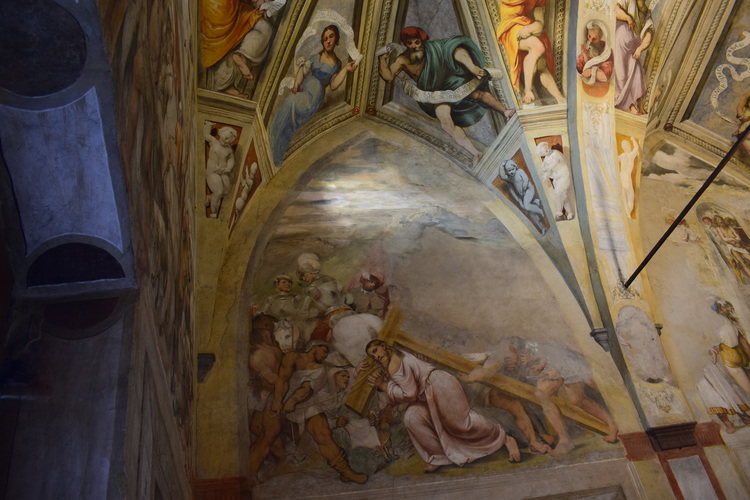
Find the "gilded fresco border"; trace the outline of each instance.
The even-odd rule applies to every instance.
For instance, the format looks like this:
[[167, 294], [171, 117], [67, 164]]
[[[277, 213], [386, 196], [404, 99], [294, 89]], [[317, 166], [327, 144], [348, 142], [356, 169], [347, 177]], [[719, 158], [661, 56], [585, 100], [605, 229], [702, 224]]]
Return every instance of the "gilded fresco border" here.
[[[697, 53], [693, 59], [693, 64], [690, 69], [687, 77], [680, 91], [678, 98], [673, 107], [666, 122], [669, 124], [675, 124], [678, 120], [683, 122], [685, 114], [684, 105], [690, 91], [694, 86], [694, 82], [700, 71], [702, 66], [705, 72], [706, 59], [709, 48], [715, 44], [716, 32], [725, 16], [726, 11], [730, 3], [734, 4], [734, 0], [722, 0], [716, 12], [716, 15], [710, 16], [704, 15], [699, 18], [704, 21], [708, 16], [712, 19], [702, 43]], [[697, 33], [701, 29], [696, 29]]]
[[[676, 4], [680, 6], [671, 10], [670, 14], [665, 26], [661, 19], [659, 23], [660, 28], [664, 26], [663, 34], [659, 44], [653, 52], [653, 57], [649, 60], [650, 69], [646, 93], [643, 97], [643, 102], [649, 103], [658, 76], [660, 75], [663, 56], [671, 50], [674, 40], [679, 33], [679, 29], [673, 34], [672, 29], [678, 18], [680, 13], [678, 26], [681, 26], [684, 21], [690, 13], [690, 9], [682, 9], [682, 4], [690, 2], [692, 0], [677, 0]], [[646, 111], [651, 112], [648, 108]]]
[[[303, 13], [303, 7], [306, 3], [313, 7], [317, 4], [317, 0], [313, 2], [298, 1], [294, 3], [294, 9], [290, 12], [288, 12], [284, 22], [286, 29], [280, 38], [281, 42], [278, 46], [274, 47], [276, 55], [272, 61], [266, 61], [267, 74], [265, 83], [257, 100], [259, 104], [259, 110], [265, 118], [268, 116], [269, 106], [273, 105], [276, 99], [270, 97], [272, 90], [277, 89], [280, 81], [286, 71], [288, 64], [281, 64], [282, 61], [287, 61], [289, 57], [293, 57], [294, 50], [290, 50], [293, 40], [296, 44], [296, 37], [290, 35], [290, 31], [294, 31], [298, 25]], [[305, 12], [305, 16], [309, 18], [313, 9], [309, 7]], [[277, 34], [277, 38], [281, 32], [280, 28]], [[303, 23], [306, 27], [307, 22]]]

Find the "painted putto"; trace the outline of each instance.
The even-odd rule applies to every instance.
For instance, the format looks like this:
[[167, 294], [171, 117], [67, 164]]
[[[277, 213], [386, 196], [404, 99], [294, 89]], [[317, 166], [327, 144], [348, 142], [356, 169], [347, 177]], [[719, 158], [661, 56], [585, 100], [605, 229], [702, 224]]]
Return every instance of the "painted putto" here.
[[537, 153], [542, 159], [542, 177], [547, 180], [552, 185], [554, 192], [556, 210], [555, 217], [556, 221], [567, 220], [572, 220], [575, 216], [575, 201], [573, 189], [573, 181], [569, 165], [563, 153], [556, 149], [552, 149], [547, 142], [541, 142], [537, 144]]
[[[235, 164], [235, 150], [233, 146], [238, 138], [238, 132], [234, 127], [224, 126], [216, 129], [215, 123], [207, 121], [204, 126], [203, 136], [209, 147], [206, 160], [206, 183], [210, 192], [206, 197], [205, 205], [210, 211], [210, 218], [217, 218], [222, 201], [229, 192], [231, 185], [230, 176], [233, 172]], [[218, 137], [213, 136], [214, 129]]]
[[[521, 168], [519, 164], [526, 166], [522, 153], [519, 151], [510, 159], [502, 161], [498, 167], [498, 173], [493, 185], [502, 191], [511, 202], [519, 208], [534, 225], [540, 233], [544, 234], [549, 227], [549, 223], [545, 215], [542, 203], [530, 174], [526, 168]], [[563, 188], [565, 183], [563, 180]]]

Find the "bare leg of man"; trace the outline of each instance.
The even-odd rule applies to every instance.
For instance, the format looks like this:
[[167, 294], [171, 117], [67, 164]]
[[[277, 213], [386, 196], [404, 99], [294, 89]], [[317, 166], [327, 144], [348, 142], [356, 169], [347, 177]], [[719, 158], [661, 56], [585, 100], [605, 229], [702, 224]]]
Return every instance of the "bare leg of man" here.
[[[506, 108], [490, 93], [485, 91], [477, 90], [467, 97], [474, 101], [480, 102], [484, 107], [488, 107], [503, 114], [507, 120], [515, 114], [515, 110]], [[487, 71], [475, 64], [467, 50], [463, 48], [459, 48], [454, 51], [454, 59], [469, 70], [476, 78], [481, 79], [487, 76]]]
[[720, 420], [725, 426], [726, 430], [726, 432], [730, 434], [735, 432], [737, 430], [736, 429], [729, 419], [728, 415], [719, 414], [717, 416]]
[[472, 156], [473, 162], [473, 166], [476, 166], [481, 159], [482, 155], [475, 147], [462, 128], [456, 126], [453, 121], [450, 115], [451, 111], [451, 106], [448, 104], [440, 104], [435, 107], [436, 115], [444, 131], [448, 133], [458, 145], [467, 150]]
[[317, 444], [321, 454], [327, 461], [330, 466], [340, 473], [340, 477], [342, 481], [349, 481], [362, 484], [366, 482], [368, 478], [366, 474], [361, 474], [354, 471], [350, 468], [345, 452], [336, 444], [324, 413], [320, 413], [306, 420], [306, 429]]
[[537, 437], [529, 417], [519, 400], [495, 390], [490, 390], [488, 398], [489, 402], [492, 406], [506, 411], [514, 417], [516, 424], [528, 441], [531, 450], [538, 453], [548, 453], [550, 450], [549, 446], [540, 441]]
[[740, 265], [745, 275], [750, 278], [750, 269], [747, 264], [748, 256], [742, 253], [735, 250], [731, 250], [731, 255], [735, 257], [736, 260]]
[[508, 451], [509, 456], [508, 461], [511, 463], [521, 463], [521, 454], [516, 440], [510, 435], [506, 435], [504, 445]]
[[271, 413], [270, 409], [263, 410], [262, 421], [262, 429], [261, 434], [255, 442], [251, 445], [249, 453], [249, 475], [248, 479], [251, 485], [258, 484], [257, 474], [263, 462], [270, 452], [271, 448], [278, 438], [281, 431], [283, 418], [278, 415]]
[[[250, 424], [250, 433], [259, 439], [262, 434], [263, 424], [262, 425], [263, 417], [263, 411], [254, 411], [251, 417]], [[277, 460], [283, 459], [286, 455], [281, 437], [278, 437], [272, 444], [270, 450], [270, 454]]]
[[489, 92], [480, 90], [476, 90], [467, 97], [471, 100], [478, 102], [484, 107], [492, 109], [503, 114], [506, 119], [507, 120], [515, 114], [516, 110], [507, 108]]
[[540, 73], [540, 82], [549, 93], [556, 99], [557, 103], [563, 103], [565, 100], [562, 94], [558, 88], [554, 78], [551, 73], [548, 69], [545, 62], [544, 69]]
[[551, 400], [550, 396], [554, 394], [562, 386], [564, 379], [540, 379], [537, 383], [535, 394], [541, 405], [545, 415], [552, 426], [558, 432], [559, 440], [554, 449], [549, 452], [549, 456], [561, 456], [566, 454], [573, 450], [575, 445], [570, 437], [561, 413], [559, 409]]
[[523, 62], [524, 95], [522, 99], [524, 103], [528, 104], [532, 102], [535, 98], [532, 90], [533, 78], [536, 70], [537, 62], [543, 55], [545, 51], [544, 45], [537, 37], [534, 36], [524, 39], [519, 42], [519, 49], [527, 52]]
[[232, 56], [233, 61], [240, 71], [242, 73], [243, 77], [249, 80], [253, 80], [254, 77], [248, 64], [247, 63], [247, 59], [242, 55], [238, 53], [234, 53]]
[[593, 416], [601, 420], [607, 424], [609, 432], [602, 440], [612, 443], [617, 442], [618, 430], [616, 425], [610, 414], [603, 408], [593, 400], [585, 396], [585, 386], [583, 382], [578, 382], [565, 385], [567, 395], [571, 402]]

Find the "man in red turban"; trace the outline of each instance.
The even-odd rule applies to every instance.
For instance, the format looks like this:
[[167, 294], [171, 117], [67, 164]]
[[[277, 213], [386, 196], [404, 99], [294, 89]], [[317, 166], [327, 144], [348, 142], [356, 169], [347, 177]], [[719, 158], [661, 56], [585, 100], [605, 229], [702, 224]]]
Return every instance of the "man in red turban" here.
[[438, 119], [442, 127], [457, 143], [471, 154], [475, 166], [482, 156], [469, 139], [462, 128], [475, 124], [484, 116], [485, 108], [491, 108], [503, 114], [508, 120], [516, 111], [506, 108], [488, 90], [489, 72], [484, 68], [485, 62], [484, 57], [476, 43], [463, 35], [432, 41], [423, 29], [412, 25], [401, 30], [400, 39], [407, 49], [389, 65], [389, 51], [379, 54], [379, 75], [390, 84], [402, 70], [417, 84], [415, 89], [413, 84], [405, 85], [405, 91], [416, 100], [423, 111]]
[[400, 33], [400, 39], [402, 44], [406, 45], [408, 39], [419, 39], [423, 42], [429, 40], [429, 35], [421, 28], [413, 26], [409, 26], [404, 28]]

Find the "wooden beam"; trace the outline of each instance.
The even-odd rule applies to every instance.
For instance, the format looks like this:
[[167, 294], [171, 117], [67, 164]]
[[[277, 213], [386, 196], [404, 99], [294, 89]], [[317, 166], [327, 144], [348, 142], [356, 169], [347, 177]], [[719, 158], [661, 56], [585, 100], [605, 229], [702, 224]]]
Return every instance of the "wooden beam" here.
[[[448, 368], [467, 374], [482, 366], [455, 354], [413, 337], [400, 330], [403, 319], [403, 313], [397, 308], [393, 307], [381, 330], [379, 338], [390, 345], [397, 344]], [[508, 395], [539, 405], [535, 392], [535, 387], [499, 373], [495, 373], [487, 377], [483, 383]], [[605, 435], [609, 433], [606, 423], [596, 418], [570, 402], [553, 395], [550, 399], [558, 406], [563, 416], [568, 418], [588, 429]], [[377, 363], [371, 362], [369, 366], [359, 374], [345, 403], [350, 408], [361, 415], [374, 391], [367, 382], [367, 376], [378, 368]]]
[[[368, 358], [369, 363], [359, 374], [352, 385], [350, 393], [344, 404], [360, 415], [362, 415], [371, 397], [375, 390], [369, 384], [367, 380], [368, 376], [379, 368], [379, 364]], [[403, 321], [403, 313], [400, 308], [393, 306], [385, 320], [377, 337], [392, 346], [398, 335]]]

